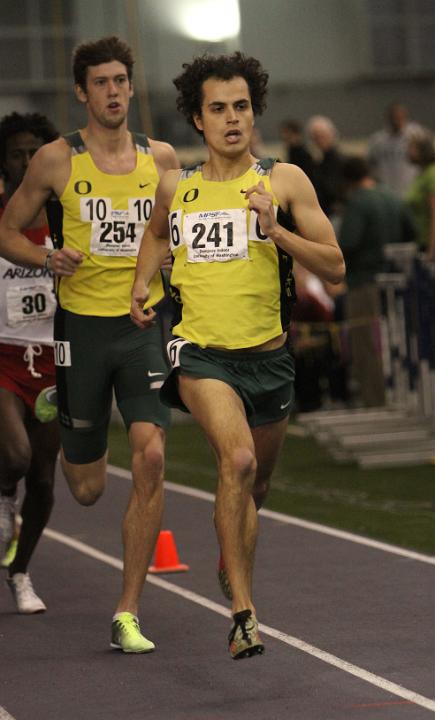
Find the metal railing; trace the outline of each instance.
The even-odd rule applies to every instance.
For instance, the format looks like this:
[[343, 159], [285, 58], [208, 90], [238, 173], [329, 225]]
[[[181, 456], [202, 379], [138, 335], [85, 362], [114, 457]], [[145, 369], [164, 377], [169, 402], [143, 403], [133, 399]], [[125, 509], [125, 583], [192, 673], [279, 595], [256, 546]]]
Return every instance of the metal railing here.
[[325, 442], [338, 461], [357, 461], [363, 468], [435, 462], [435, 263], [427, 261], [414, 244], [386, 245], [385, 254], [391, 270], [376, 276], [376, 283], [380, 291], [382, 309], [380, 320], [382, 356], [386, 390], [386, 402], [385, 407], [311, 413], [298, 418], [320, 442]]

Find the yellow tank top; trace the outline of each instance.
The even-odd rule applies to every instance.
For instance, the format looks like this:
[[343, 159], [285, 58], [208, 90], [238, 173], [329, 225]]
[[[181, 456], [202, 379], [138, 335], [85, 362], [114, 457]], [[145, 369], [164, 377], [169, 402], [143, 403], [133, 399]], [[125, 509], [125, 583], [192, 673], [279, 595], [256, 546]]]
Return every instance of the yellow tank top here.
[[[64, 138], [72, 145], [72, 171], [65, 189], [60, 198], [47, 202], [47, 212], [53, 239], [56, 247], [68, 247], [83, 253], [83, 262], [72, 277], [60, 277], [57, 288], [58, 302], [62, 308], [81, 315], [108, 316], [120, 316], [130, 313], [131, 292], [140, 242], [154, 203], [155, 190], [160, 179], [146, 137], [142, 135], [133, 135], [137, 151], [137, 162], [135, 170], [128, 174], [120, 175], [106, 174], [97, 168], [78, 131]], [[152, 282], [150, 298], [147, 307], [156, 304], [164, 295], [161, 273], [157, 273]]]
[[262, 180], [267, 191], [272, 193], [274, 205], [278, 213], [278, 202], [271, 189], [270, 174], [275, 161], [267, 159], [255, 164], [242, 176], [234, 180], [222, 182], [204, 180], [200, 166], [183, 170], [170, 209], [170, 225], [171, 249], [174, 259], [171, 281], [171, 293], [178, 311], [173, 333], [203, 347], [212, 346], [228, 349], [238, 349], [256, 346], [279, 335], [288, 327], [293, 293], [292, 258], [261, 233], [256, 212], [248, 211], [248, 202], [244, 195], [247, 188]]

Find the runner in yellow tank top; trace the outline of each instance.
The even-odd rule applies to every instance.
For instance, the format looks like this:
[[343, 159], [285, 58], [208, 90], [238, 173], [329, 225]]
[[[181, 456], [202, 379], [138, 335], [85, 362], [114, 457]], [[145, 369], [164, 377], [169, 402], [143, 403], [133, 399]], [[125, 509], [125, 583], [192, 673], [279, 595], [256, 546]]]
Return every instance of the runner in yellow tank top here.
[[[156, 204], [140, 250], [132, 296], [131, 315], [139, 327], [149, 327], [153, 314], [143, 317], [142, 305], [149, 297], [149, 283], [171, 243], [174, 256], [172, 291], [179, 311], [175, 328], [179, 336], [169, 347], [174, 368], [160, 393], [173, 404], [185, 406], [201, 424], [215, 453], [219, 467], [214, 520], [225, 565], [225, 591], [231, 591], [233, 620], [228, 646], [233, 659], [263, 653], [264, 647], [260, 638], [251, 592], [258, 509], [264, 499], [278, 452], [284, 440], [292, 398], [293, 364], [285, 345], [288, 314], [285, 307], [291, 301], [291, 258], [332, 284], [343, 280], [344, 262], [331, 225], [320, 208], [311, 183], [298, 167], [287, 164], [275, 164], [268, 177], [259, 177], [257, 161], [249, 151], [255, 114], [262, 113], [268, 77], [257, 60], [238, 53], [228, 56], [202, 56], [183, 66], [183, 72], [174, 82], [178, 91], [178, 106], [193, 127], [205, 138], [210, 158], [193, 174], [190, 186], [187, 173], [172, 170], [163, 176], [156, 194]], [[298, 233], [282, 226], [281, 213], [291, 213]], [[287, 256], [287, 262], [279, 263], [279, 255]]]
[[[139, 135], [133, 135], [132, 139], [136, 147], [136, 163], [130, 172], [123, 174], [106, 173], [96, 165], [81, 135], [77, 132], [65, 137], [72, 147], [71, 174], [59, 199], [62, 206], [62, 228], [52, 228], [63, 246], [81, 253], [82, 261], [74, 275], [61, 277], [58, 282], [59, 305], [64, 309], [82, 315], [93, 315], [103, 317], [124, 315], [129, 312], [131, 285], [133, 281], [139, 244], [152, 209], [155, 192], [159, 179], [158, 169], [147, 138]], [[164, 295], [159, 272], [153, 280], [152, 304], [157, 303]]]
[[[130, 48], [114, 36], [77, 46], [73, 61], [76, 97], [86, 107], [88, 123], [82, 131], [44, 146], [35, 154], [20, 188], [5, 211], [0, 229], [0, 252], [13, 263], [50, 268], [58, 278], [58, 306], [55, 319], [56, 378], [62, 446], [62, 467], [74, 497], [83, 505], [92, 505], [104, 491], [106, 479], [107, 437], [113, 390], [127, 429], [132, 455], [132, 492], [123, 525], [124, 556], [123, 587], [112, 623], [111, 646], [126, 652], [150, 652], [155, 645], [141, 634], [137, 618], [139, 598], [160, 526], [163, 501], [163, 469], [164, 431], [170, 412], [160, 402], [158, 392], [166, 374], [166, 361], [161, 348], [161, 327], [156, 321], [148, 338], [130, 321], [128, 295], [134, 272], [139, 242], [150, 211], [159, 174], [179, 166], [172, 146], [129, 133], [126, 115], [133, 92], [132, 79], [133, 60]], [[50, 252], [29, 242], [21, 233], [48, 199], [48, 213], [56, 250]], [[157, 303], [164, 293], [158, 267], [149, 301]]]
[[180, 321], [173, 329], [173, 333], [204, 347], [218, 347], [229, 349], [255, 347], [282, 333], [284, 325], [289, 323], [281, 316], [289, 311], [292, 290], [291, 259], [262, 233], [256, 213], [248, 208], [248, 201], [245, 195], [247, 189], [261, 181], [272, 195], [274, 212], [278, 210], [278, 202], [271, 189], [270, 174], [275, 162], [265, 161], [255, 163], [239, 177], [225, 183], [204, 178], [202, 165], [183, 171], [170, 207], [169, 219], [174, 267], [170, 282], [179, 299]]

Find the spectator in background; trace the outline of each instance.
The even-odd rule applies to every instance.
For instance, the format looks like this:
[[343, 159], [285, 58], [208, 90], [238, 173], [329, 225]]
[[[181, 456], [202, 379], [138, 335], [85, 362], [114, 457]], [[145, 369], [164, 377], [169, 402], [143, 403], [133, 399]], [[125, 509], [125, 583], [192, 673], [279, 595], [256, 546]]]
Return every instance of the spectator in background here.
[[417, 235], [416, 240], [420, 248], [426, 252], [430, 260], [435, 261], [435, 155], [433, 137], [430, 132], [422, 132], [421, 134], [413, 137], [410, 141], [408, 147], [408, 156], [413, 164], [419, 169], [419, 173], [411, 185], [406, 196], [406, 201], [412, 212], [417, 228]]
[[[343, 188], [342, 166], [344, 159], [338, 147], [338, 135], [336, 127], [328, 117], [317, 115], [310, 118], [307, 123], [306, 132], [315, 153], [311, 178], [317, 194], [319, 202], [324, 212], [330, 219], [337, 234], [339, 226], [344, 193]], [[339, 405], [347, 404], [349, 397], [347, 383], [347, 371], [345, 363], [338, 353], [333, 353], [329, 365], [329, 389], [332, 402]], [[340, 292], [341, 284], [335, 289], [334, 298], [334, 313], [333, 320], [338, 323], [342, 323], [344, 316], [344, 311], [343, 307], [344, 295]]]
[[377, 181], [383, 184], [398, 196], [403, 197], [417, 174], [408, 156], [407, 151], [409, 140], [415, 135], [421, 133], [421, 126], [408, 120], [408, 110], [403, 104], [393, 103], [386, 110], [386, 127], [376, 133], [369, 139], [368, 148], [368, 158], [371, 170]]
[[298, 412], [309, 412], [319, 409], [323, 403], [323, 397], [329, 373], [329, 367], [331, 360], [331, 345], [328, 324], [333, 320], [333, 301], [327, 293], [321, 280], [301, 265], [295, 262], [293, 268], [297, 291], [297, 300], [292, 312], [291, 340], [295, 356], [295, 388], [296, 408]]
[[280, 130], [281, 138], [284, 144], [286, 155], [283, 161], [296, 165], [302, 169], [311, 180], [313, 175], [313, 159], [304, 142], [302, 125], [297, 120], [289, 119], [282, 122], [280, 126]]
[[386, 188], [378, 186], [370, 172], [369, 163], [364, 159], [356, 156], [347, 158], [343, 165], [343, 175], [348, 193], [348, 200], [344, 208], [339, 235], [339, 243], [345, 258], [347, 273], [346, 277], [348, 289], [345, 298], [345, 315], [349, 328], [352, 363], [352, 372], [359, 385], [362, 402], [367, 407], [384, 405], [385, 400], [384, 381], [380, 349], [378, 320], [380, 313], [380, 301], [375, 276], [385, 268], [384, 244], [410, 241], [414, 239], [414, 228], [409, 212], [404, 203]]
[[315, 159], [311, 178], [316, 191], [321, 208], [331, 220], [339, 212], [343, 196], [343, 187], [342, 170], [343, 158], [338, 148], [337, 141], [337, 131], [331, 120], [324, 116], [318, 115], [310, 118], [307, 124], [307, 134], [319, 158]]

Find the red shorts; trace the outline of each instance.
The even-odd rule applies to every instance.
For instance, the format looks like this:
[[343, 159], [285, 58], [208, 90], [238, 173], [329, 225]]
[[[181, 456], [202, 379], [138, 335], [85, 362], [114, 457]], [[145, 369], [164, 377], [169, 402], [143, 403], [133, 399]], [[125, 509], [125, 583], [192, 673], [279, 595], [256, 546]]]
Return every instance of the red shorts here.
[[20, 346], [5, 344], [0, 344], [0, 386], [20, 397], [33, 413], [36, 396], [46, 387], [55, 385], [55, 371], [53, 347], [44, 345], [35, 346], [42, 349], [41, 355], [33, 355], [33, 370], [42, 377], [34, 377], [28, 368], [30, 362], [23, 357], [26, 351], [26, 346]]

